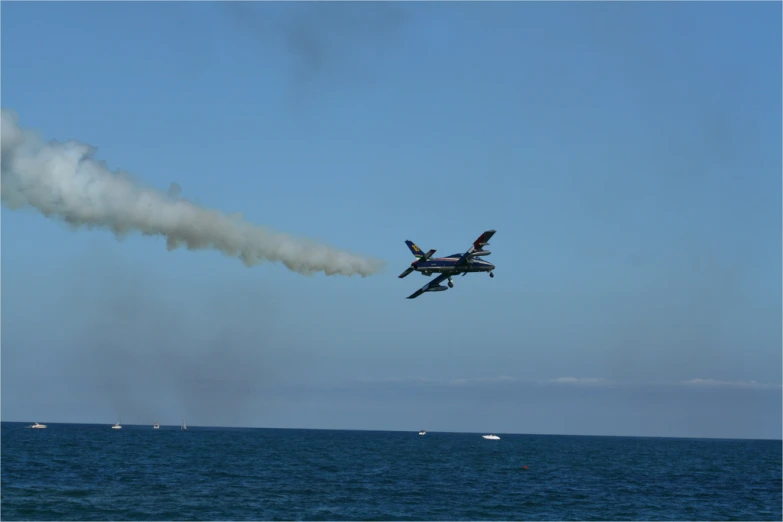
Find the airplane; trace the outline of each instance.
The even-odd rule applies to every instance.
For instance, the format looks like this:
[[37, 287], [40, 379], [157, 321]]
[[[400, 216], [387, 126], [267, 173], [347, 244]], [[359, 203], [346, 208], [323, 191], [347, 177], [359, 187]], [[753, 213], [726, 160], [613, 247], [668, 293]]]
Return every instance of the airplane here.
[[[493, 271], [495, 267], [492, 263], [476, 258], [491, 255], [490, 251], [484, 250], [485, 246], [489, 244], [489, 240], [497, 231], [489, 230], [483, 233], [473, 244], [467, 252], [453, 254], [447, 257], [439, 258], [431, 258], [436, 251], [432, 249], [425, 253], [414, 243], [409, 240], [404, 241], [417, 259], [402, 273], [398, 277], [403, 278], [415, 271], [419, 272], [426, 276], [430, 276], [434, 273], [439, 273], [440, 275], [406, 298], [413, 299], [426, 292], [444, 291], [454, 287], [452, 277], [462, 273], [463, 278], [468, 272], [489, 272], [489, 277], [494, 277]], [[448, 278], [448, 288], [439, 284]]]

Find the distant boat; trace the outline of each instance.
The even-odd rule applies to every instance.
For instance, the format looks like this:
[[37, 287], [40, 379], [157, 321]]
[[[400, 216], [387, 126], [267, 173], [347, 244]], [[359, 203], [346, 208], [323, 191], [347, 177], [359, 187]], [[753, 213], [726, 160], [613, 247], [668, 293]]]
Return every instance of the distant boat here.
[[420, 430], [418, 434], [421, 435], [426, 435], [426, 431], [424, 430]]
[[500, 440], [500, 437], [496, 435], [492, 434], [487, 434], [489, 435], [483, 435], [481, 436], [485, 439], [494, 440]]
[[122, 427], [119, 422], [112, 426], [112, 429], [122, 429]]
[[187, 430], [187, 427], [183, 419], [181, 426], [181, 430]]
[[155, 422], [157, 423], [154, 423], [153, 428], [154, 429], [159, 429], [160, 427], [159, 423]]
[[47, 425], [38, 423], [39, 422], [35, 422], [34, 424], [30, 426], [30, 428], [37, 429], [43, 429], [47, 428]]

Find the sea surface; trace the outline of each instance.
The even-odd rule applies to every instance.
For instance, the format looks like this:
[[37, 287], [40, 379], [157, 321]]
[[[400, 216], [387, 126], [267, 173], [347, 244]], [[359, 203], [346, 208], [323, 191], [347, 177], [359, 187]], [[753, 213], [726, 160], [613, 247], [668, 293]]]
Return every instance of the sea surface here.
[[499, 434], [501, 440], [484, 440], [481, 434], [351, 431], [190, 427], [184, 432], [177, 426], [127, 426], [115, 431], [108, 425], [49, 424], [47, 429], [29, 429], [27, 424], [2, 422], [2, 520], [768, 520], [783, 519], [782, 441], [727, 440]]

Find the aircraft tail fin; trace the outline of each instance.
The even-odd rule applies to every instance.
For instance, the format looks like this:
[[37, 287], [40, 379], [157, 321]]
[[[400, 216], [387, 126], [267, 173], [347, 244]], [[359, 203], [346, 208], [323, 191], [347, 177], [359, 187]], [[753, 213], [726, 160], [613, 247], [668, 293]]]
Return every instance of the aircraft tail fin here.
[[413, 255], [418, 258], [422, 258], [424, 255], [424, 253], [416, 244], [409, 240], [404, 241], [408, 247]]

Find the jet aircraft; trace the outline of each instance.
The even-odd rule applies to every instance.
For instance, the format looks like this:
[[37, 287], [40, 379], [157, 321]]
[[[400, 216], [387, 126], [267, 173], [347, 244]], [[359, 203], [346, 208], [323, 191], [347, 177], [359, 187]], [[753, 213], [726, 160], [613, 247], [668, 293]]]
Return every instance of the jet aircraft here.
[[[406, 298], [413, 299], [426, 292], [444, 291], [454, 287], [452, 277], [462, 273], [463, 278], [468, 272], [489, 272], [489, 277], [494, 277], [493, 271], [495, 267], [492, 263], [478, 258], [484, 256], [491, 255], [490, 251], [484, 250], [485, 246], [489, 244], [489, 239], [495, 234], [496, 230], [488, 230], [483, 233], [473, 244], [467, 252], [453, 254], [447, 257], [439, 258], [431, 258], [436, 249], [429, 250], [426, 254], [415, 244], [409, 240], [404, 241], [417, 259], [402, 273], [398, 277], [403, 278], [415, 271], [419, 272], [425, 276], [430, 276], [434, 273], [439, 273], [440, 275]], [[448, 288], [439, 284], [448, 278]]]

